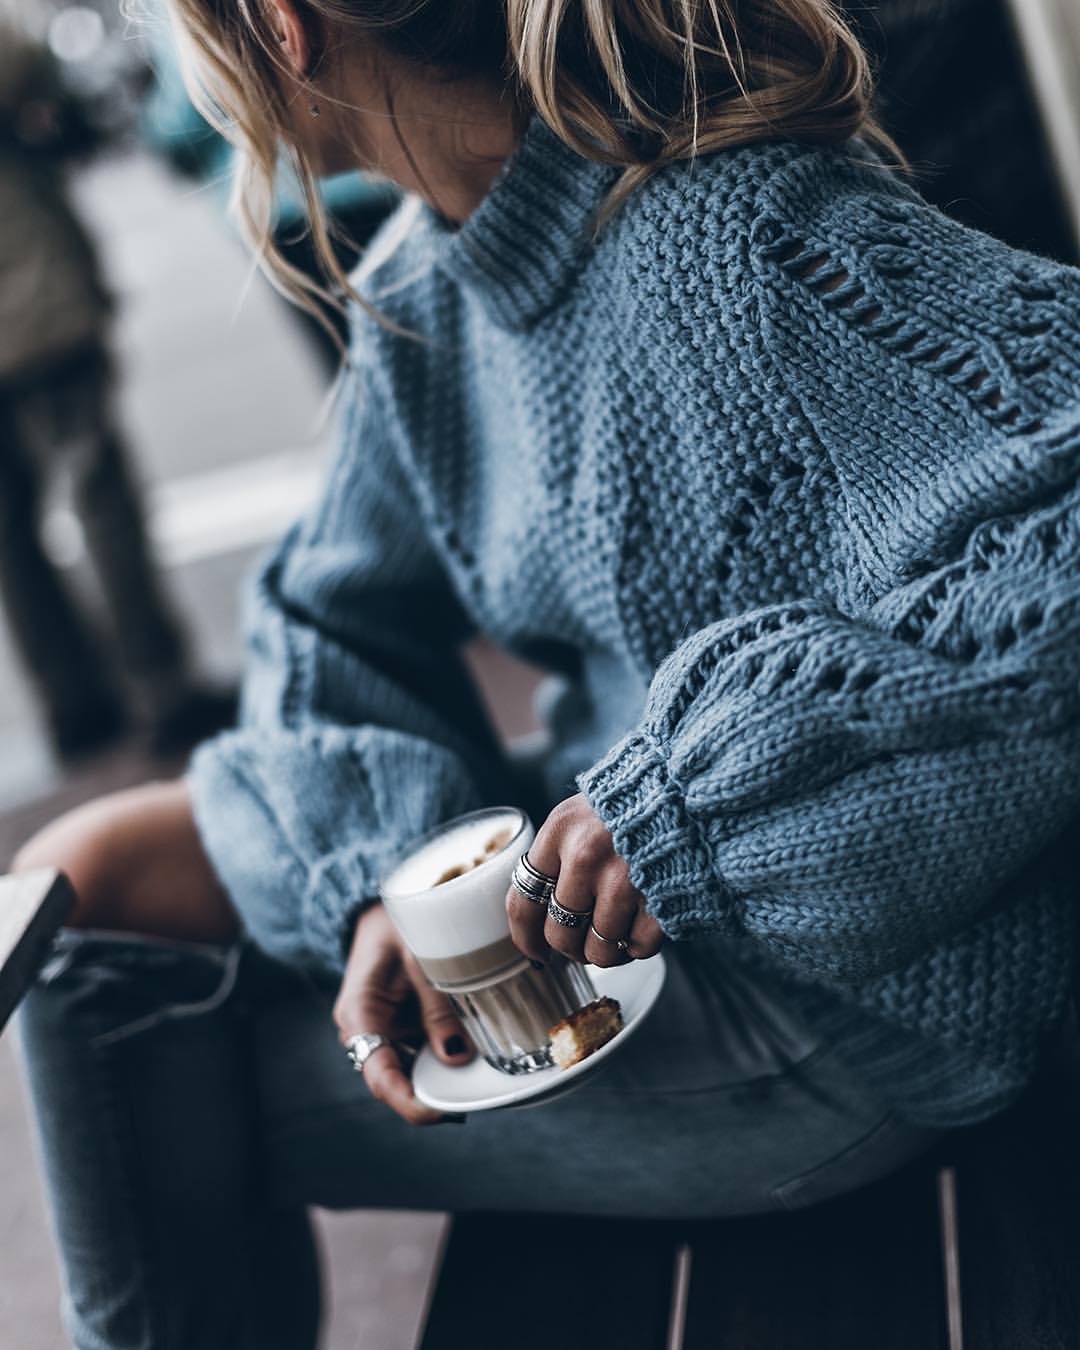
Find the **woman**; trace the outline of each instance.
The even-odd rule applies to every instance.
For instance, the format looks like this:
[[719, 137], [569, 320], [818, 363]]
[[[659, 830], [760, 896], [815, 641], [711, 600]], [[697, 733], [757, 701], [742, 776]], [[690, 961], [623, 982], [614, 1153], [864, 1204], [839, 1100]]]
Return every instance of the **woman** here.
[[[64, 865], [82, 904], [23, 1011], [22, 1029], [66, 1268], [68, 1324], [78, 1345], [312, 1344], [318, 1303], [304, 1204], [545, 1209], [644, 1215], [738, 1213], [808, 1203], [889, 1172], [950, 1127], [997, 1112], [1029, 1083], [1066, 1000], [1072, 919], [1066, 836], [1080, 804], [1080, 563], [1080, 275], [951, 224], [895, 177], [875, 150], [860, 50], [819, 0], [728, 7], [656, 0], [569, 7], [547, 0], [461, 5], [407, 0], [273, 0], [261, 8], [176, 0], [196, 71], [245, 151], [247, 225], [261, 248], [269, 225], [259, 214], [280, 141], [293, 148], [301, 178], [355, 164], [379, 168], [411, 194], [356, 279], [345, 426], [324, 499], [266, 563], [252, 595], [244, 726], [200, 749], [185, 780], [98, 802], [32, 841], [20, 865]], [[375, 880], [390, 857], [433, 824], [482, 804], [527, 799], [540, 825], [529, 859], [590, 924], [563, 930], [516, 893], [507, 897], [517, 944], [533, 958], [649, 959], [668, 938], [666, 992], [640, 1036], [597, 1081], [535, 1112], [473, 1114], [463, 1130], [405, 1130], [441, 1119], [417, 1104], [392, 1044], [352, 1075], [341, 1046], [358, 1033], [398, 1036], [412, 1008], [445, 1063], [468, 1060], [462, 1027], [416, 975], [375, 899]], [[501, 753], [457, 658], [462, 638], [481, 630], [558, 677], [545, 709], [552, 740], [535, 773]]]

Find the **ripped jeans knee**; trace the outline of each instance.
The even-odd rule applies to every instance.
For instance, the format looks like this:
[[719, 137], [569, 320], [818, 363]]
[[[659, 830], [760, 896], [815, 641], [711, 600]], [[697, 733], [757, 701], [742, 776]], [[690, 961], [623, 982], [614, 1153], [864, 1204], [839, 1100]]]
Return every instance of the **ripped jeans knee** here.
[[183, 942], [128, 932], [93, 929], [64, 929], [56, 938], [21, 1012], [30, 1018], [48, 1008], [50, 1017], [74, 1030], [76, 1025], [94, 1048], [134, 1037], [167, 1023], [208, 1016], [224, 1006], [236, 995], [241, 964], [249, 943], [245, 937], [229, 944]]

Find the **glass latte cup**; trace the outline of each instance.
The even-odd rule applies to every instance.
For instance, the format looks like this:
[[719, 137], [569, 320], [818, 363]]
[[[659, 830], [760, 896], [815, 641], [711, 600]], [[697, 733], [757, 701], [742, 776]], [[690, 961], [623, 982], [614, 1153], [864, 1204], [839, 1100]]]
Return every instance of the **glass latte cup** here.
[[449, 996], [480, 1054], [492, 1066], [510, 1075], [551, 1067], [549, 1028], [597, 996], [583, 967], [556, 954], [539, 970], [512, 943], [505, 902], [515, 865], [536, 835], [529, 817], [516, 807], [496, 807], [467, 813], [441, 825], [412, 842], [383, 875], [378, 887], [385, 908], [430, 983]]

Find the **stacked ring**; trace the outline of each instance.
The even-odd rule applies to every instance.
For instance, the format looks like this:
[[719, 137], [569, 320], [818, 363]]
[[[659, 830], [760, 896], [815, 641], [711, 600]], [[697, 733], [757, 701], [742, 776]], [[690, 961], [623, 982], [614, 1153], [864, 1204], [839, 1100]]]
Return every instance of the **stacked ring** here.
[[547, 912], [550, 918], [560, 925], [569, 929], [576, 929], [588, 922], [593, 910], [581, 911], [575, 911], [567, 909], [559, 904], [553, 892], [548, 902]]
[[543, 874], [529, 863], [527, 853], [523, 853], [515, 865], [512, 876], [512, 884], [524, 898], [538, 904], [546, 905], [553, 894], [556, 879]]

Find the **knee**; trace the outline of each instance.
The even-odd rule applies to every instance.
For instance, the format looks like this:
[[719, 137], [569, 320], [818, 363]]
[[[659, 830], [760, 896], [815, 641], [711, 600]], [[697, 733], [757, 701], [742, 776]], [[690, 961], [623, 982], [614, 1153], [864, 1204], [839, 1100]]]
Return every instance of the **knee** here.
[[239, 921], [201, 845], [186, 784], [179, 780], [149, 784], [103, 797], [59, 818], [27, 842], [16, 857], [16, 870], [54, 868], [66, 873], [76, 891], [77, 905], [69, 924], [74, 927], [120, 930], [181, 941], [220, 944], [232, 943], [239, 934]]
[[95, 799], [59, 816], [27, 840], [17, 852], [12, 869], [17, 873], [48, 869], [61, 871], [72, 881], [78, 905], [68, 922], [73, 926], [115, 927], [108, 917], [109, 913], [126, 914], [132, 910], [126, 899], [141, 885], [136, 859], [153, 849], [153, 815], [146, 808], [174, 785], [153, 784]]
[[109, 798], [104, 798], [83, 805], [58, 817], [39, 830], [21, 845], [13, 860], [12, 871], [16, 874], [48, 869], [61, 871], [68, 875], [79, 891], [93, 890], [96, 879], [107, 867], [115, 824], [112, 811], [108, 809]]

